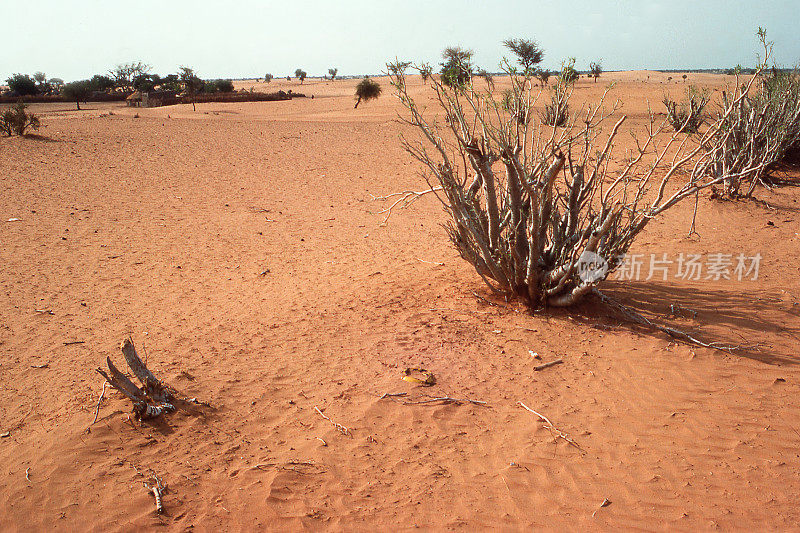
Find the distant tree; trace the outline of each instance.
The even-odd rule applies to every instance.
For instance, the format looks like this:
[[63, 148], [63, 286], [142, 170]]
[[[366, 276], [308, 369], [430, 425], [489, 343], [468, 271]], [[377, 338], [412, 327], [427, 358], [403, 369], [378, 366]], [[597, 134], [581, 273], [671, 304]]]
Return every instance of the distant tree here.
[[27, 113], [26, 109], [28, 106], [24, 104], [21, 98], [12, 108], [4, 110], [0, 117], [0, 131], [10, 136], [14, 133], [21, 136], [25, 134], [26, 129], [31, 128], [35, 130], [39, 130], [40, 122], [37, 116], [32, 113]]
[[355, 95], [358, 97], [354, 108], [357, 108], [359, 104], [362, 100], [365, 101], [376, 99], [380, 96], [382, 89], [380, 85], [369, 77], [365, 77], [356, 87]]
[[134, 78], [132, 85], [135, 90], [145, 92], [153, 91], [155, 87], [161, 85], [162, 81], [158, 74], [140, 74]]
[[687, 74], [683, 74], [682, 77], [685, 84], [687, 79]]
[[80, 110], [80, 102], [83, 101], [85, 102], [91, 95], [94, 89], [93, 82], [90, 80], [82, 80], [69, 83], [64, 86], [62, 93], [67, 99], [75, 100], [77, 110]]
[[93, 90], [100, 91], [109, 91], [115, 87], [115, 81], [109, 77], [104, 75], [94, 75], [90, 81]]
[[547, 70], [541, 70], [541, 69], [537, 71], [536, 76], [539, 79], [543, 86], [547, 86], [549, 82], [549, 80], [551, 73]]
[[117, 87], [126, 91], [133, 90], [133, 82], [138, 77], [149, 72], [151, 68], [150, 66], [140, 61], [139, 61], [118, 65], [110, 71], [110, 75], [114, 80]]
[[535, 72], [535, 68], [543, 59], [544, 53], [536, 41], [518, 38], [520, 39], [508, 39], [503, 42], [504, 46], [516, 56], [517, 60], [522, 68], [522, 74], [526, 76], [533, 76]]
[[185, 66], [181, 66], [178, 73], [178, 77], [184, 90], [191, 98], [194, 112], [196, 109], [196, 104], [195, 100], [197, 92], [202, 90], [204, 83], [195, 73], [193, 69]]
[[291, 81], [291, 77], [287, 75], [286, 79], [287, 81]]
[[48, 82], [47, 76], [44, 72], [38, 71], [33, 74], [33, 79], [36, 81], [38, 89], [41, 94], [48, 94], [51, 92], [51, 88]]
[[595, 84], [603, 71], [602, 66], [600, 62], [591, 62], [589, 66], [590, 75], [594, 78]]
[[301, 86], [305, 78], [307, 77], [307, 73], [303, 70], [299, 68], [295, 70], [295, 77], [299, 79], [301, 82]]
[[494, 90], [495, 85], [494, 84], [494, 80], [493, 75], [486, 70], [482, 68], [477, 70], [477, 75], [485, 80], [489, 89], [490, 90]]
[[169, 74], [161, 79], [161, 89], [164, 90], [178, 92], [180, 91], [182, 87], [180, 79], [177, 74]]
[[63, 89], [64, 84], [64, 80], [60, 78], [52, 78], [48, 80], [48, 81], [50, 85], [53, 92], [57, 94]]
[[427, 81], [432, 75], [433, 71], [432, 67], [428, 64], [422, 64], [419, 70], [423, 83], [427, 82]]
[[473, 51], [456, 46], [446, 48], [442, 54], [444, 62], [440, 63], [441, 68], [440, 72], [441, 78], [443, 84], [450, 87], [463, 86], [469, 82], [473, 74], [473, 67], [472, 63]]
[[567, 84], [571, 84], [578, 80], [579, 76], [578, 72], [574, 69], [575, 60], [574, 56], [566, 61], [562, 63], [562, 68], [561, 72], [559, 76], [562, 82]]
[[270, 83], [272, 81], [273, 77], [273, 75], [269, 73], [268, 73], [264, 75], [264, 80], [266, 83]]
[[203, 87], [203, 91], [207, 93], [234, 92], [234, 85], [231, 80], [223, 79], [219, 79], [206, 82]]
[[330, 68], [329, 70], [328, 68], [328, 73], [330, 76], [331, 80], [335, 80], [336, 76], [338, 72], [338, 68]]
[[11, 92], [19, 96], [35, 95], [39, 93], [39, 89], [35, 80], [28, 75], [16, 73], [6, 80], [7, 83]]

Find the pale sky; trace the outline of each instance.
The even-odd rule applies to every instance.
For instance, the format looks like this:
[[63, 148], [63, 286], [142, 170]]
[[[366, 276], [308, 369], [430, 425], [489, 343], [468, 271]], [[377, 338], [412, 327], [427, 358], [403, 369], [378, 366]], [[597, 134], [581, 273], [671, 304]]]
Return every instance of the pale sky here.
[[0, 55], [0, 81], [17, 72], [31, 74], [36, 70], [69, 81], [104, 73], [119, 63], [142, 60], [162, 75], [175, 72], [180, 65], [192, 66], [202, 78], [262, 77], [266, 71], [282, 77], [301, 67], [311, 76], [320, 76], [335, 66], [341, 75], [379, 74], [389, 59], [438, 62], [442, 48], [454, 44], [475, 50], [476, 65], [495, 72], [503, 55], [502, 40], [511, 37], [535, 38], [545, 50], [544, 68], [555, 69], [565, 57], [577, 57], [576, 67], [584, 71], [590, 61], [601, 60], [605, 70], [723, 68], [737, 65], [752, 66], [759, 48], [755, 33], [758, 26], [767, 27], [769, 39], [775, 42], [775, 59], [780, 66], [793, 66], [800, 61], [800, 0], [590, 0], [556, 1], [532, 0], [468, 1], [403, 0], [379, 1], [342, 0], [222, 1], [132, 0], [125, 2], [106, 0], [0, 0], [4, 29]]

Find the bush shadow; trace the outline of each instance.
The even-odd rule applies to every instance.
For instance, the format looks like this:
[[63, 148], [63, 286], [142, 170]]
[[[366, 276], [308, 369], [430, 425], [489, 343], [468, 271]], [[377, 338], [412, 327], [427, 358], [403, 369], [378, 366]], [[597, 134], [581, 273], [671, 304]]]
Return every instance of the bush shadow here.
[[[677, 328], [704, 342], [741, 346], [731, 354], [771, 364], [799, 364], [800, 358], [797, 347], [800, 342], [800, 303], [790, 297], [788, 302], [771, 291], [763, 290], [742, 292], [734, 289], [703, 288], [694, 286], [677, 286], [662, 282], [606, 281], [600, 288], [605, 295], [634, 310], [659, 325]], [[595, 295], [572, 310], [556, 310], [554, 316], [569, 316], [595, 328], [604, 329], [622, 328], [651, 336], [670, 338], [667, 334], [655, 329], [633, 323], [612, 307], [604, 303]]]

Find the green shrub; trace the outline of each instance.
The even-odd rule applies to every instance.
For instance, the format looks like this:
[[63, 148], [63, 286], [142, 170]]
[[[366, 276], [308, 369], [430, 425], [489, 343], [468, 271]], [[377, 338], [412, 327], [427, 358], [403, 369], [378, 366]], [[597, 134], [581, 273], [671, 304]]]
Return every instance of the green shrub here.
[[354, 108], [357, 108], [362, 100], [367, 101], [378, 98], [383, 90], [380, 85], [369, 77], [365, 77], [356, 87], [355, 95], [358, 97]]
[[696, 133], [699, 129], [703, 122], [703, 111], [710, 99], [710, 93], [706, 90], [700, 90], [693, 86], [690, 86], [688, 92], [686, 101], [679, 104], [671, 99], [665, 94], [663, 102], [668, 111], [668, 121], [676, 131], [686, 133]]
[[27, 107], [21, 100], [11, 108], [5, 110], [0, 117], [0, 132], [4, 133], [8, 136], [15, 134], [22, 136], [29, 127], [34, 130], [38, 130], [40, 126], [39, 118], [35, 114], [26, 112]]

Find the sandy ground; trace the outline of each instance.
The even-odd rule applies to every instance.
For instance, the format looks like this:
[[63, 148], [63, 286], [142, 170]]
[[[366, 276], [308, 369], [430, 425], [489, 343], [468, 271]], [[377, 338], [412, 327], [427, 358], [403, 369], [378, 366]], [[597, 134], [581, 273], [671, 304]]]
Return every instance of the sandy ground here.
[[[289, 88], [316, 97], [285, 102], [198, 105], [136, 110], [113, 104], [33, 106], [42, 116], [41, 138], [0, 138], [0, 530], [130, 530], [165, 527], [169, 530], [432, 529], [786, 529], [800, 522], [800, 370], [797, 365], [800, 318], [799, 188], [757, 192], [766, 203], [701, 200], [697, 236], [687, 237], [690, 203], [648, 226], [632, 253], [762, 253], [759, 280], [608, 282], [607, 292], [662, 322], [693, 330], [705, 340], [761, 344], [734, 355], [677, 344], [662, 334], [632, 328], [590, 301], [571, 316], [563, 311], [531, 315], [517, 304], [497, 301], [446, 241], [443, 211], [433, 198], [424, 198], [383, 225], [373, 195], [423, 187], [416, 164], [399, 147], [398, 134], [416, 135], [396, 119], [401, 110], [389, 94], [353, 109], [354, 81], [274, 81], [268, 89]], [[129, 421], [130, 402], [107, 389], [96, 423], [90, 427], [103, 380], [94, 370], [109, 356], [120, 362], [119, 344], [128, 334], [147, 355], [151, 369], [186, 396], [210, 402], [145, 425]], [[678, 95], [687, 88], [677, 75], [633, 71], [578, 82], [576, 99], [592, 99], [613, 79], [619, 81], [611, 94], [624, 100], [630, 128], [642, 127], [648, 101], [660, 112], [663, 91]], [[153, 470], [168, 486], [164, 515], [157, 515], [141, 474]], [[448, 395], [488, 404], [408, 404], [382, 394], [404, 392], [412, 399]], [[401, 380], [404, 368], [424, 366], [437, 376], [429, 389]], [[564, 363], [537, 373], [529, 350]], [[729, 78], [689, 74], [689, 81], [720, 89]], [[544, 426], [520, 401], [549, 418], [577, 447]], [[697, 315], [666, 319], [671, 303], [696, 311]], [[315, 406], [351, 433], [346, 436], [316, 411]], [[430, 94], [418, 86], [413, 92], [430, 103]]]

